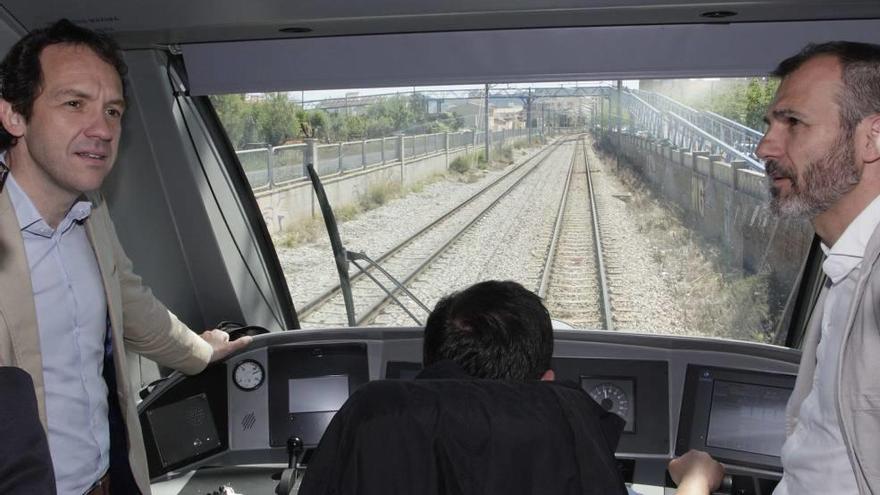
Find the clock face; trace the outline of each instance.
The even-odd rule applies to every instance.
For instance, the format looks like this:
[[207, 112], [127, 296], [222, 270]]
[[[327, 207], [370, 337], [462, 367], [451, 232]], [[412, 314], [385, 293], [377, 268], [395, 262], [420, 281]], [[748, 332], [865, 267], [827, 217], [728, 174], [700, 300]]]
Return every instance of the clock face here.
[[247, 359], [236, 364], [233, 373], [233, 380], [236, 386], [241, 389], [247, 391], [255, 390], [261, 386], [265, 378], [265, 374], [264, 369], [260, 363], [256, 361]]

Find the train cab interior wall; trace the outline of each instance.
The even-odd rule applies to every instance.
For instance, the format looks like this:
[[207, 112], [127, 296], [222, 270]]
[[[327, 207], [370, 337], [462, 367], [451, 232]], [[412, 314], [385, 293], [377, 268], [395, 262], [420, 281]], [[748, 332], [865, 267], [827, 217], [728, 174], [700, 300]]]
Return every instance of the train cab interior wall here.
[[[129, 355], [134, 389], [142, 390], [139, 408], [155, 493], [205, 493], [227, 484], [240, 493], [271, 493], [289, 459], [287, 439], [297, 435], [305, 446], [298, 467], [303, 470], [333, 415], [357, 387], [371, 380], [412, 379], [421, 368], [424, 310], [411, 301], [374, 307], [356, 285], [353, 316], [346, 313], [320, 206], [305, 169], [311, 162], [325, 186], [348, 254], [366, 251], [430, 307], [444, 294], [485, 278], [514, 278], [546, 298], [556, 325], [553, 365], [557, 378], [572, 381], [627, 422], [616, 456], [632, 493], [674, 493], [665, 469], [670, 458], [694, 448], [711, 452], [732, 476], [730, 494], [768, 494], [780, 478], [786, 404], [798, 370], [800, 341], [821, 280], [821, 253], [808, 225], [778, 223], [764, 209], [763, 173], [750, 140], [712, 136], [681, 111], [708, 116], [690, 91], [724, 92], [726, 88], [767, 87], [774, 65], [808, 43], [839, 39], [880, 43], [880, 6], [875, 1], [639, 2], [518, 1], [465, 6], [451, 2], [261, 2], [259, 6], [232, 1], [151, 2], [86, 0], [72, 4], [7, 0], [0, 3], [0, 46], [5, 51], [25, 32], [61, 17], [111, 34], [121, 44], [128, 67], [127, 109], [117, 165], [103, 187], [118, 234], [136, 270], [168, 308], [195, 330], [213, 328], [222, 320], [265, 329], [249, 347], [191, 378]], [[436, 257], [469, 273], [431, 281], [432, 266], [417, 272], [397, 267], [384, 253], [410, 233], [393, 233], [394, 225], [426, 226], [493, 181], [514, 180], [533, 188], [478, 214], [473, 228], [507, 212], [518, 220], [503, 220], [472, 251], [452, 245]], [[598, 191], [593, 208], [616, 216], [586, 233], [601, 235], [610, 292], [604, 300], [572, 296], [593, 313], [563, 313], [565, 296], [553, 291], [553, 278], [574, 268], [547, 268], [555, 250], [554, 220], [582, 190], [571, 184], [581, 180]], [[237, 130], [234, 110], [284, 100], [279, 106], [297, 114], [282, 138]], [[423, 105], [405, 125], [380, 131], [366, 123], [383, 99]], [[361, 200], [389, 181], [398, 181], [393, 194], [368, 208]], [[517, 248], [531, 261], [509, 262], [513, 239], [533, 239], [536, 245]], [[708, 281], [730, 292], [700, 306]], [[763, 130], [735, 121], [729, 126], [758, 139]], [[644, 242], [640, 234], [660, 231], [678, 234]], [[306, 228], [318, 232], [304, 241], [289, 240]], [[583, 252], [579, 264], [592, 264], [598, 255]], [[636, 219], [637, 210], [659, 212], [651, 219]], [[353, 286], [358, 269], [348, 264]], [[351, 129], [364, 121], [360, 136]]]

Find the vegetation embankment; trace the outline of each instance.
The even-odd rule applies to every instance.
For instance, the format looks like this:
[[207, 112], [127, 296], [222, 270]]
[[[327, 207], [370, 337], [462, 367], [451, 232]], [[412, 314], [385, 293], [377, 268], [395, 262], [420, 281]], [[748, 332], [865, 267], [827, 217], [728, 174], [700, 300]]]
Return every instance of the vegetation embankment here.
[[652, 251], [646, 254], [657, 266], [678, 306], [679, 319], [688, 334], [728, 338], [758, 342], [772, 342], [776, 319], [769, 309], [770, 276], [764, 271], [754, 274], [747, 273], [732, 264], [730, 255], [682, 223], [682, 212], [676, 210], [674, 206], [658, 197], [630, 170], [622, 167], [616, 174], [631, 192], [628, 207], [641, 233], [652, 239]]

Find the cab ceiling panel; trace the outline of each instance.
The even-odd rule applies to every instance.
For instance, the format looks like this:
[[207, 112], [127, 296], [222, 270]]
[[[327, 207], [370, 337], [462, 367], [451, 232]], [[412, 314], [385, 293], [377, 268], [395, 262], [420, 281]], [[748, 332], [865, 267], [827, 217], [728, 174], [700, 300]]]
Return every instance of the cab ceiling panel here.
[[[475, 2], [440, 0], [385, 0], [362, 2], [347, 0], [263, 0], [256, 2], [236, 0], [113, 0], [42, 1], [26, 0], [8, 0], [0, 3], [23, 28], [29, 30], [63, 17], [93, 28], [111, 32], [125, 47], [132, 48], [159, 44], [322, 36], [522, 28], [701, 23], [880, 18], [880, 3], [876, 0], [768, 0], [713, 2], [690, 0], [530, 0], [486, 0]], [[705, 12], [733, 11], [734, 16], [718, 19], [702, 17]], [[291, 34], [281, 29], [298, 28], [308, 32]]]
[[841, 39], [880, 43], [880, 19], [820, 22], [744, 23], [721, 25], [684, 25], [560, 28], [404, 34], [192, 44], [182, 46], [192, 94], [302, 90], [337, 88], [580, 80], [634, 79], [660, 77], [710, 77], [760, 75], [769, 73], [780, 60], [797, 52], [807, 43]]

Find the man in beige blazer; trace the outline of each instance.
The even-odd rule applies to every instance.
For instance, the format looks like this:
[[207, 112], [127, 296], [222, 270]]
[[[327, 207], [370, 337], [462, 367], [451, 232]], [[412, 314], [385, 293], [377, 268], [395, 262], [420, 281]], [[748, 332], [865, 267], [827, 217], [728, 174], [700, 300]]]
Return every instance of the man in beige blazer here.
[[[126, 444], [130, 477], [143, 494], [150, 491], [141, 431], [127, 376], [126, 351], [135, 351], [159, 363], [190, 374], [201, 372], [208, 364], [247, 345], [247, 338], [229, 342], [226, 333], [216, 330], [197, 335], [166, 309], [141, 282], [118, 240], [106, 204], [97, 191], [115, 161], [125, 107], [124, 84], [125, 67], [114, 41], [64, 20], [28, 34], [12, 48], [0, 65], [0, 149], [2, 162], [11, 170], [0, 193], [0, 366], [18, 366], [32, 377], [41, 423], [47, 432], [59, 493], [107, 493], [110, 432], [114, 412], [119, 419], [123, 463]], [[66, 405], [57, 391], [70, 392], [59, 384], [78, 383], [81, 377], [83, 391], [72, 396], [83, 401], [82, 409]], [[79, 421], [95, 430], [84, 436], [81, 431], [65, 431], [59, 426]], [[59, 304], [45, 298], [47, 293], [57, 293]], [[90, 314], [89, 324], [79, 325], [84, 314]], [[80, 258], [64, 258], [79, 248]], [[57, 344], [70, 338], [74, 345], [67, 347]], [[128, 492], [129, 488], [117, 486], [115, 493]], [[67, 417], [82, 411], [89, 417]], [[66, 359], [75, 353], [74, 367]]]

